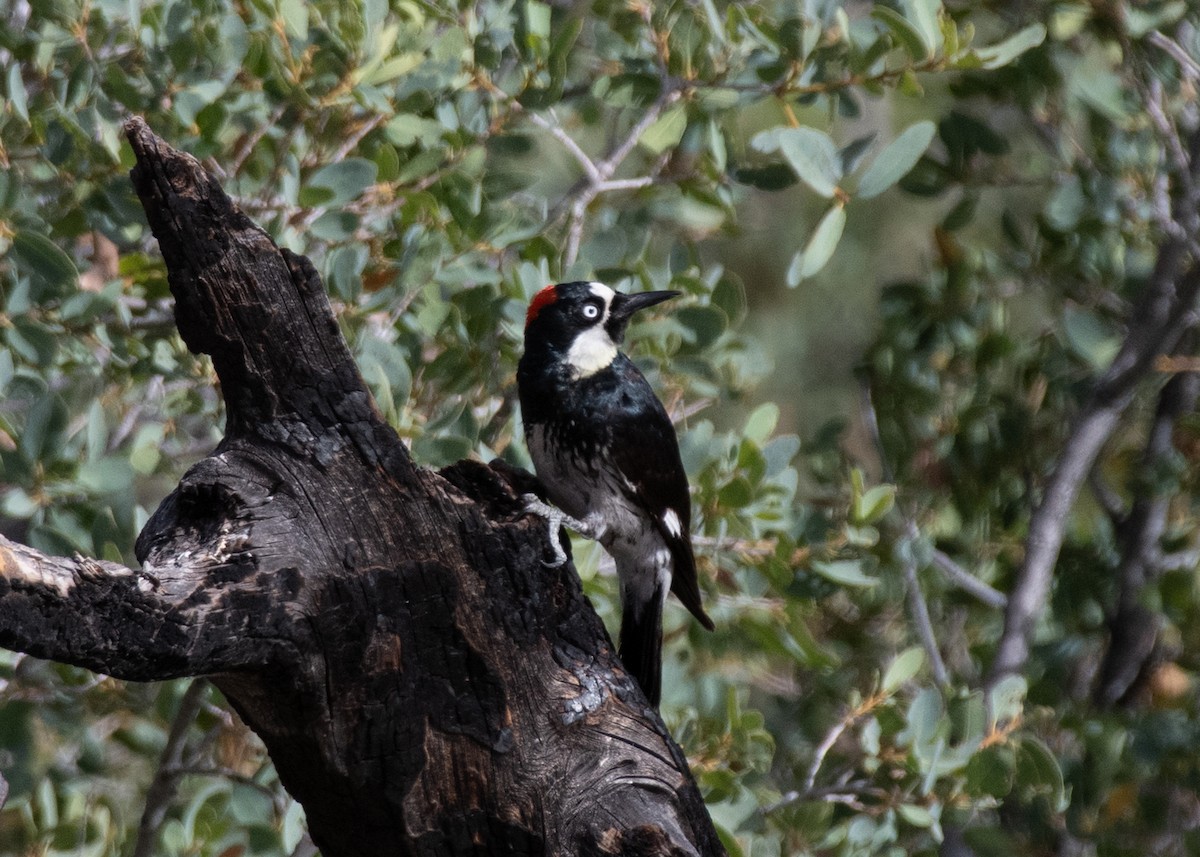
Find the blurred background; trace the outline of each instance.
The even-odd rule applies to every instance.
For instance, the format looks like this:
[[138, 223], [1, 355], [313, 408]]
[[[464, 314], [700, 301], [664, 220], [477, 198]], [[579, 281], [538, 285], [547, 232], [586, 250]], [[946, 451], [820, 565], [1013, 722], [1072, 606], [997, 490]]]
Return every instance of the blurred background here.
[[[312, 257], [379, 409], [430, 468], [468, 457], [527, 465], [513, 383], [527, 300], [548, 282], [595, 277], [621, 289], [679, 288], [686, 297], [632, 328], [627, 346], [675, 415], [693, 490], [703, 591], [719, 629], [708, 635], [671, 607], [662, 715], [687, 755], [731, 854], [908, 855], [1188, 855], [1200, 848], [1197, 666], [1195, 343], [1191, 302], [1175, 300], [1158, 328], [1137, 310], [1147, 295], [1181, 295], [1196, 254], [1197, 9], [1187, 3], [781, 2], [555, 2], [7, 0], [0, 16], [0, 533], [49, 553], [133, 562], [133, 538], [182, 473], [220, 441], [223, 413], [210, 364], [188, 353], [175, 331], [165, 270], [126, 175], [133, 157], [119, 130], [129, 114], [201, 161], [275, 242]], [[0, 653], [0, 769], [12, 788], [0, 818], [0, 854], [310, 855], [301, 809], [285, 795], [259, 743], [204, 682], [137, 686], [11, 653]], [[1045, 588], [1029, 584], [1026, 542], [1045, 490], [1097, 408], [1113, 411], [1112, 426], [1071, 487], [1079, 498], [1051, 523], [1063, 545]], [[576, 562], [595, 607], [616, 632], [616, 592], [601, 550], [577, 541]], [[996, 672], [1011, 591], [1035, 592], [1020, 662]], [[1153, 343], [1110, 401], [1096, 394], [1133, 340]]]

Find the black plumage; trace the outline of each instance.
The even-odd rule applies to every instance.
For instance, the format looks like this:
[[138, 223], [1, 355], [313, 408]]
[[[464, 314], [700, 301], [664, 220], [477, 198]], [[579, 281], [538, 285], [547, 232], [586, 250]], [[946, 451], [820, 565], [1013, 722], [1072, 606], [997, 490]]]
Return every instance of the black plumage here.
[[575, 520], [584, 534], [597, 538], [616, 561], [622, 599], [621, 657], [653, 704], [659, 702], [662, 606], [668, 587], [707, 629], [714, 627], [702, 606], [690, 536], [691, 508], [686, 477], [673, 428], [663, 406], [638, 368], [618, 349], [631, 313], [675, 295], [666, 291], [624, 296], [595, 283], [570, 283], [546, 288], [532, 301], [527, 319], [525, 349], [518, 371], [518, 384], [526, 437], [537, 472], [553, 503]]

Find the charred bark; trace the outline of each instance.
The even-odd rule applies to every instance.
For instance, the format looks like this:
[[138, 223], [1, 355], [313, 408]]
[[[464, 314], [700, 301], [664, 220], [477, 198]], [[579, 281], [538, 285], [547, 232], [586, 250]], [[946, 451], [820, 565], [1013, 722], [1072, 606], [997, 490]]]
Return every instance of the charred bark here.
[[192, 157], [169, 148], [136, 118], [125, 128], [138, 160], [132, 177], [168, 267], [179, 329], [191, 351], [211, 355], [227, 406], [227, 435], [212, 454], [192, 468], [154, 514], [136, 543], [140, 571], [105, 562], [47, 557], [0, 537], [0, 645], [136, 681], [208, 675], [263, 740], [287, 789], [305, 806], [311, 836], [326, 857], [411, 854], [723, 854], [681, 750], [620, 663], [570, 564], [556, 570], [542, 563], [551, 553], [543, 522], [523, 515], [511, 472], [466, 461], [438, 473], [419, 468], [374, 406], [337, 326], [317, 274], [306, 258], [281, 250], [234, 206]]

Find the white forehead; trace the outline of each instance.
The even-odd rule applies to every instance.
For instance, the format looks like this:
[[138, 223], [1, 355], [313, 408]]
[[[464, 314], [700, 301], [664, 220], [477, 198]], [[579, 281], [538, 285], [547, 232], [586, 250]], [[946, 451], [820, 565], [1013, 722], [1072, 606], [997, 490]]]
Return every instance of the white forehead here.
[[607, 307], [610, 304], [615, 294], [614, 290], [604, 284], [597, 282], [589, 282], [589, 289], [593, 295], [601, 299]]

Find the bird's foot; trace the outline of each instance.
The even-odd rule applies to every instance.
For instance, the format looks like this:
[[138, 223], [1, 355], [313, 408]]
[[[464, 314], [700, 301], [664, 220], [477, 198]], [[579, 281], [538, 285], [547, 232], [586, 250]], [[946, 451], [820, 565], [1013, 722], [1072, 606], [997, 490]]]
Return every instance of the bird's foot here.
[[558, 567], [567, 562], [567, 556], [562, 547], [559, 537], [560, 527], [565, 526], [586, 538], [596, 539], [595, 528], [585, 522], [572, 517], [556, 507], [544, 502], [534, 494], [526, 494], [521, 498], [525, 503], [525, 511], [545, 519], [549, 527], [549, 539], [555, 555], [555, 562], [545, 564], [551, 567]]

